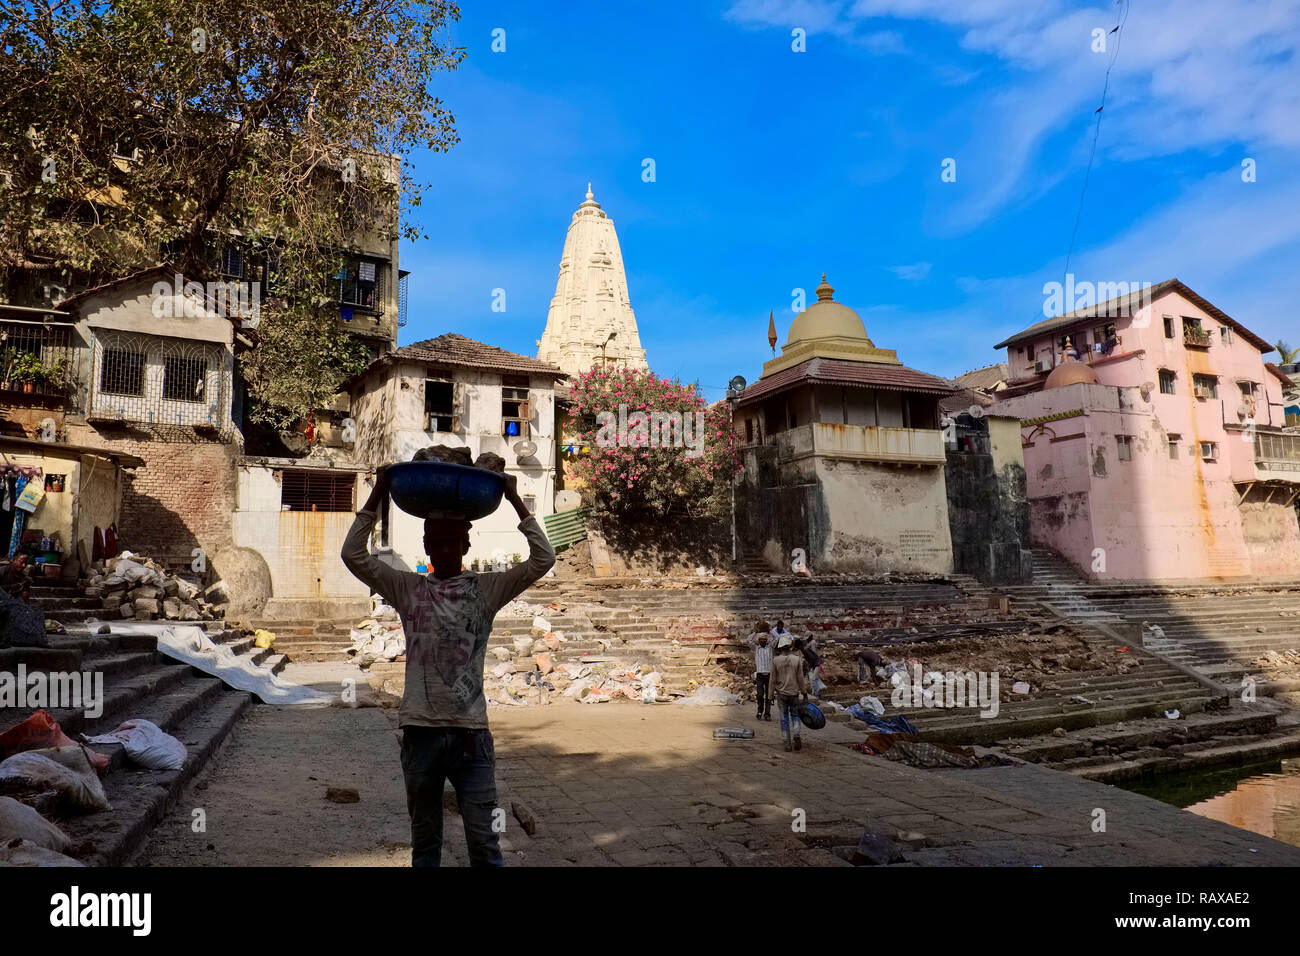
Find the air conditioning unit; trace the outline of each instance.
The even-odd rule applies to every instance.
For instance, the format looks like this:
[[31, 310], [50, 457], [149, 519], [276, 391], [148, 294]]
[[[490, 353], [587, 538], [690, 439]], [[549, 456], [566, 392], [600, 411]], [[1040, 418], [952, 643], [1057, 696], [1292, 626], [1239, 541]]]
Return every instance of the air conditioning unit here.
[[1051, 371], [1053, 367], [1053, 361], [1049, 358], [1040, 358], [1036, 363], [1035, 367], [1037, 372], [1042, 373], [1046, 373]]
[[1193, 393], [1195, 397], [1208, 399], [1212, 395], [1211, 390], [1208, 386], [1202, 385], [1195, 385], [1193, 389]]

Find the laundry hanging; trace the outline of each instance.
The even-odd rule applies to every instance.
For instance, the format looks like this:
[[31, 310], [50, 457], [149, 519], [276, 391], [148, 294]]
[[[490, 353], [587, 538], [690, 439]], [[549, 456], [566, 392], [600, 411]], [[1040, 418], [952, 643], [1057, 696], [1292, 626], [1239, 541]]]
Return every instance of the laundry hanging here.
[[[20, 509], [15, 509], [14, 513], [13, 526], [7, 553], [9, 559], [13, 558], [22, 539], [28, 513]], [[14, 492], [16, 501], [29, 480], [26, 476], [19, 474], [15, 480]]]

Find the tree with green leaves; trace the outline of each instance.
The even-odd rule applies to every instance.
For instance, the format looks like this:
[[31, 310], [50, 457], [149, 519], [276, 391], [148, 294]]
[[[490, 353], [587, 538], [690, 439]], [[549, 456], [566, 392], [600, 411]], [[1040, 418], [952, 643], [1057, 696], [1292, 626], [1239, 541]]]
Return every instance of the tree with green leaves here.
[[1279, 355], [1279, 364], [1291, 364], [1300, 361], [1300, 348], [1291, 349], [1285, 341], [1279, 339], [1275, 344], [1275, 348]]
[[338, 311], [326, 290], [343, 254], [358, 249], [362, 237], [417, 239], [421, 232], [400, 212], [419, 206], [425, 187], [410, 176], [412, 150], [444, 151], [458, 141], [453, 116], [432, 90], [437, 72], [456, 68], [465, 54], [446, 39], [447, 25], [460, 17], [455, 3], [432, 0], [0, 0], [0, 268], [7, 288], [22, 284], [24, 274], [59, 275], [79, 289], [166, 260], [200, 281], [213, 276], [220, 249], [229, 242], [275, 261], [276, 294], [261, 304], [260, 343], [244, 365], [258, 414], [280, 422], [305, 414], [355, 366], [355, 352], [333, 328]]

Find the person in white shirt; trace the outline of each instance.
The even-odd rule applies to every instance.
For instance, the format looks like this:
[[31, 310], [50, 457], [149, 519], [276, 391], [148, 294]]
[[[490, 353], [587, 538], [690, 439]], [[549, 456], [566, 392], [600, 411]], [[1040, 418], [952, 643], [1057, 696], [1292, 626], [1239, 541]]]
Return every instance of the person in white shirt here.
[[754, 673], [757, 710], [756, 719], [771, 721], [772, 694], [770, 681], [773, 659], [773, 652], [766, 622], [761, 620], [755, 627], [755, 631], [747, 640], [754, 653], [755, 669]]

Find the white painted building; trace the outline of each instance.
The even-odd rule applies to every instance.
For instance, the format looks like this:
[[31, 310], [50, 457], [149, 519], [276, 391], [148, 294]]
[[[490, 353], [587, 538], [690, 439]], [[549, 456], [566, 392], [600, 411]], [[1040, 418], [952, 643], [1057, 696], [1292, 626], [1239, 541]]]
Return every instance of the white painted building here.
[[[539, 519], [554, 512], [556, 452], [555, 431], [555, 384], [565, 373], [553, 365], [450, 333], [389, 352], [346, 384], [356, 431], [352, 460], [369, 467], [410, 460], [419, 449], [434, 445], [468, 448], [473, 459], [489, 451], [504, 458], [508, 473], [517, 476], [520, 495]], [[498, 555], [526, 555], [526, 543], [517, 529], [518, 519], [512, 507], [504, 501], [496, 513], [474, 523], [466, 564]], [[423, 557], [423, 521], [392, 507], [387, 539], [372, 542], [379, 553], [389, 555], [392, 565], [412, 571]], [[369, 494], [371, 485], [364, 478], [358, 491], [358, 507]]]

